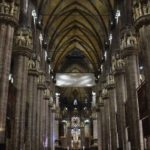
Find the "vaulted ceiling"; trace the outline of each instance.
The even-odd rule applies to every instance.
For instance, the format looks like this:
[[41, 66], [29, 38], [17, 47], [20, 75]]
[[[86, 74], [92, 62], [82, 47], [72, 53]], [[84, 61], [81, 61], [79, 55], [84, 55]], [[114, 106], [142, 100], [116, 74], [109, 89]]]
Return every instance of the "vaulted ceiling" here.
[[[51, 56], [51, 61], [54, 72], [65, 71], [63, 68], [70, 69], [64, 66], [69, 63], [72, 70], [79, 68], [82, 70], [84, 61], [87, 69], [84, 70], [89, 70], [89, 72], [96, 72], [100, 68], [101, 62], [103, 58], [104, 52], [104, 44], [108, 39], [109, 32], [110, 26], [110, 21], [112, 10], [114, 6], [113, 0], [39, 0], [38, 2], [40, 15], [44, 16], [43, 17], [44, 27], [44, 31], [47, 36], [48, 40], [48, 51], [50, 58]], [[79, 53], [85, 57], [77, 61], [79, 63], [70, 64], [67, 58], [69, 54], [75, 51], [79, 51]]]
[[[98, 73], [102, 62], [104, 58], [105, 45], [109, 38], [110, 30], [110, 24], [112, 17], [112, 13], [114, 9], [114, 0], [37, 0], [37, 4], [39, 9], [38, 11], [40, 16], [42, 17], [43, 23], [44, 34], [48, 44], [48, 55], [51, 60], [51, 66], [53, 70], [54, 74], [59, 72], [64, 73], [62, 72], [69, 73], [69, 72], [84, 73]], [[65, 97], [69, 100], [69, 104], [72, 103], [70, 100], [74, 100], [74, 98], [80, 99], [84, 102], [85, 97], [88, 97], [90, 100], [87, 102], [90, 104], [91, 96], [92, 88], [67, 88], [65, 87], [60, 89], [62, 98], [62, 101], [64, 98], [66, 102], [67, 101]], [[75, 95], [79, 97], [73, 97], [74, 91], [77, 91]]]

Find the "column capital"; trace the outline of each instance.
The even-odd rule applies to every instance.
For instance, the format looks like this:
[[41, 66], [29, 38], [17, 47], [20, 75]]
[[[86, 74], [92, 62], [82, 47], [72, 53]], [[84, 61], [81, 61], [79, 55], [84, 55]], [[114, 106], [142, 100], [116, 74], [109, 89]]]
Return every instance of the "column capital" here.
[[98, 108], [101, 107], [105, 106], [104, 105], [104, 104], [101, 94], [98, 99]]
[[94, 110], [92, 112], [92, 120], [97, 120], [97, 112], [98, 111]]
[[112, 74], [108, 74], [106, 78], [106, 86], [108, 90], [111, 89], [115, 88], [115, 82], [114, 75]]
[[108, 89], [105, 87], [102, 89], [102, 98], [103, 100], [107, 100], [109, 97]]
[[149, 25], [150, 23], [150, 1], [148, 0], [142, 2], [136, 1], [134, 1], [133, 4], [133, 16], [134, 22], [136, 29], [138, 29], [142, 27], [144, 25]]
[[16, 54], [23, 55], [29, 57], [31, 56], [33, 49], [33, 38], [31, 29], [26, 27], [19, 27], [15, 34], [14, 39], [14, 44], [13, 53]]
[[102, 107], [104, 107], [104, 103], [103, 102], [99, 104], [100, 109]]
[[33, 59], [29, 59], [28, 62], [28, 74], [34, 76], [38, 76], [39, 75], [38, 68], [36, 67], [38, 67], [36, 59], [35, 62]]
[[13, 2], [7, 2], [4, 0], [1, 2], [0, 3], [0, 21], [3, 22], [11, 24], [16, 26], [17, 24], [18, 26], [19, 16], [19, 5], [17, 3]]
[[121, 32], [120, 45], [120, 49], [123, 57], [125, 57], [131, 55], [137, 55], [138, 53], [138, 44], [135, 30], [133, 26], [127, 26], [127, 27], [122, 29]]
[[38, 82], [38, 88], [41, 89], [45, 90], [46, 88], [45, 80], [46, 82], [45, 73], [43, 71], [39, 71]]
[[61, 120], [62, 119], [60, 110], [58, 109], [56, 109], [55, 112], [55, 120]]
[[48, 103], [49, 107], [52, 108], [53, 106], [53, 102], [54, 104], [53, 98], [50, 96]]
[[51, 108], [52, 113], [56, 113], [56, 104], [54, 102]]
[[118, 75], [124, 73], [125, 73], [125, 60], [123, 59], [122, 58], [120, 54], [118, 52], [117, 54], [112, 56], [112, 71], [114, 75]]
[[50, 100], [50, 90], [48, 88], [44, 90], [44, 99], [46, 100]]

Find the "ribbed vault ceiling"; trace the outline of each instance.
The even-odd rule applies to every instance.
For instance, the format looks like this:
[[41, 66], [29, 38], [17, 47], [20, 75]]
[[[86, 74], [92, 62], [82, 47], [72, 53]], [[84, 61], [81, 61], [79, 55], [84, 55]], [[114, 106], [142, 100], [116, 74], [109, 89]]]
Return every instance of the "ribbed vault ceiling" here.
[[[39, 5], [40, 13], [43, 17], [44, 25], [44, 30], [47, 35], [48, 39], [48, 51], [51, 58], [52, 66], [54, 71], [57, 72], [59, 68], [63, 66], [65, 59], [68, 54], [75, 49], [80, 50], [84, 55], [87, 60], [85, 62], [89, 62], [86, 66], [90, 68], [93, 72], [97, 71], [100, 66], [102, 59], [103, 55], [104, 43], [108, 39], [109, 27], [110, 18], [113, 6], [113, 0], [43, 0], [39, 0], [38, 5]], [[76, 64], [76, 66], [73, 64], [76, 68], [81, 68], [80, 64]], [[75, 68], [70, 66], [70, 68]], [[91, 68], [92, 65], [92, 70]]]

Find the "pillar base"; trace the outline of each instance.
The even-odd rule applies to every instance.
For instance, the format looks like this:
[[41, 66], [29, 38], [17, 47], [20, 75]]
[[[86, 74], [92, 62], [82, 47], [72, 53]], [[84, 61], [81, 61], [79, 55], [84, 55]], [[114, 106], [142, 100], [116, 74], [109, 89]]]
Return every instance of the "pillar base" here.
[[0, 150], [6, 150], [6, 144], [0, 144]]
[[123, 150], [123, 148], [117, 148], [117, 150]]

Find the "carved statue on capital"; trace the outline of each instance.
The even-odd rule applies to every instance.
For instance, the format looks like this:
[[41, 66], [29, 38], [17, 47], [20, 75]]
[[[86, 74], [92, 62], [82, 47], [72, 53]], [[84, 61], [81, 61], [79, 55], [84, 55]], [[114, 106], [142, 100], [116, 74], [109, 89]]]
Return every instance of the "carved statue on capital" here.
[[51, 112], [56, 112], [56, 104], [54, 102], [51, 109], [53, 111]]
[[110, 74], [108, 75], [107, 76], [107, 85], [111, 85], [115, 84], [115, 82], [114, 75]]
[[115, 71], [117, 63], [117, 61], [115, 57], [116, 56], [112, 56], [112, 71]]
[[2, 14], [15, 17], [17, 20], [19, 17], [19, 5], [18, 5], [14, 2], [10, 2], [3, 0], [2, 1], [1, 3], [0, 1], [0, 14]]
[[44, 92], [44, 98], [49, 100], [50, 98], [50, 90], [49, 89], [45, 89]]
[[108, 98], [109, 96], [107, 88], [104, 87], [102, 90], [102, 98]]
[[116, 56], [112, 56], [112, 71], [115, 72], [115, 71], [123, 69], [125, 65], [125, 63], [124, 59], [122, 59], [119, 55], [119, 54], [114, 55]]
[[0, 4], [0, 13], [7, 14], [9, 14], [10, 8], [10, 4], [4, 1], [3, 0]]
[[150, 0], [145, 0], [147, 1], [140, 2], [134, 1], [133, 4], [133, 17], [134, 21], [135, 21], [141, 17], [147, 15], [149, 15], [150, 13]]
[[27, 28], [19, 28], [17, 32], [16, 31], [15, 40], [15, 46], [18, 47], [26, 47], [30, 49], [32, 49], [33, 45], [33, 39], [31, 30]]
[[120, 45], [121, 50], [125, 48], [127, 44], [127, 38], [125, 37], [127, 37], [125, 33], [122, 39], [121, 37], [121, 47]]
[[103, 103], [102, 96], [99, 96], [99, 100], [98, 98], [99, 104]]
[[38, 72], [40, 69], [40, 64], [41, 60], [40, 56], [37, 56], [36, 64]]
[[95, 120], [97, 119], [97, 112], [94, 110], [93, 109], [92, 115], [92, 119]]
[[130, 33], [127, 39], [127, 46], [133, 46], [137, 45], [137, 39], [136, 38], [130, 30]]
[[131, 31], [133, 30], [128, 29], [130, 30], [128, 30], [124, 33], [123, 34], [122, 39], [121, 37], [121, 42], [120, 49], [122, 50], [129, 47], [137, 47], [137, 42], [136, 35]]
[[38, 79], [38, 84], [45, 84], [46, 79], [44, 74], [42, 73], [40, 73]]
[[49, 107], [53, 107], [53, 97], [50, 96], [49, 103]]
[[19, 7], [16, 5], [15, 4], [13, 1], [10, 5], [10, 15], [17, 17], [18, 17], [18, 15]]
[[28, 62], [28, 69], [31, 70], [36, 69], [36, 64], [34, 60], [33, 59], [29, 59]]

